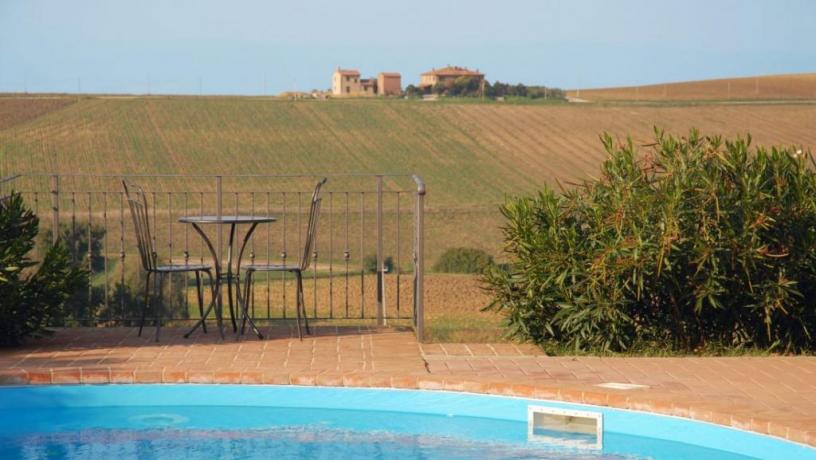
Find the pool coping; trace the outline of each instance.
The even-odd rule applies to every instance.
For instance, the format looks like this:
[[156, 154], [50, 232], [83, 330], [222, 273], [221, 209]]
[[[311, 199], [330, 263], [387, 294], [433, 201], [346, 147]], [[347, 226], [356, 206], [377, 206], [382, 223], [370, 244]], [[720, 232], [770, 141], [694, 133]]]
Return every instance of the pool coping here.
[[471, 379], [445, 376], [423, 375], [383, 375], [356, 372], [285, 373], [278, 371], [221, 371], [127, 370], [95, 366], [94, 368], [28, 369], [22, 368], [0, 369], [0, 385], [109, 384], [249, 384], [404, 389], [460, 392], [547, 400], [607, 407], [672, 416], [720, 425], [770, 436], [816, 448], [816, 432], [761, 416], [736, 414], [734, 403], [719, 403], [706, 400], [695, 402], [675, 402], [670, 394], [640, 393], [594, 387], [590, 389], [577, 385], [567, 387], [558, 385], [509, 383], [505, 381]]

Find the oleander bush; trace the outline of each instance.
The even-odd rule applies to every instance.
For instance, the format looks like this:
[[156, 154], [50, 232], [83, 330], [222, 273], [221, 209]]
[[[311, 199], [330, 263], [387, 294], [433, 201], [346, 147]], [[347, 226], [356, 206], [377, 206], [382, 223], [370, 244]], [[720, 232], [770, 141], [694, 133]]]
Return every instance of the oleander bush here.
[[447, 249], [439, 258], [433, 267], [433, 271], [443, 273], [463, 273], [467, 274], [482, 273], [489, 267], [494, 265], [493, 257], [481, 249], [464, 247]]
[[19, 193], [0, 199], [0, 346], [18, 345], [27, 337], [40, 335], [46, 332], [46, 328], [51, 320], [60, 316], [64, 305], [75, 292], [87, 284], [87, 273], [72, 263], [69, 251], [63, 244], [52, 245], [48, 247], [41, 262], [35, 262], [30, 258], [39, 226], [39, 218], [25, 206]]
[[715, 349], [750, 348], [791, 352], [816, 350], [816, 178], [812, 154], [793, 149], [752, 147], [750, 138], [727, 141], [719, 137], [705, 137], [694, 131], [683, 139], [655, 130], [656, 140], [648, 152], [639, 152], [630, 140], [618, 146], [608, 134], [601, 137], [608, 155], [599, 178], [561, 192], [546, 188], [536, 196], [510, 199], [503, 205], [505, 250], [513, 261], [506, 270], [492, 269], [485, 277], [486, 287], [495, 298], [490, 308], [507, 311], [512, 334], [540, 343], [588, 351], [626, 351], [647, 346], [687, 352]]

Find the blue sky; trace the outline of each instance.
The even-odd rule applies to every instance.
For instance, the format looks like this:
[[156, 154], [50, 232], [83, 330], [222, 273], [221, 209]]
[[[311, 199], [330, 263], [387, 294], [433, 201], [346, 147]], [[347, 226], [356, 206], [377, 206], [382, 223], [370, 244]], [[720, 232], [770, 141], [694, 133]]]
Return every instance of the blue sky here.
[[720, 77], [816, 71], [816, 0], [697, 1], [642, 1], [448, 0], [397, 2], [380, 1], [158, 0], [0, 0], [0, 92], [60, 92], [254, 94], [329, 88], [331, 71], [337, 66], [358, 68], [367, 76], [382, 71], [401, 71], [404, 84], [415, 83], [423, 70], [453, 64], [477, 68], [487, 74], [487, 79], [571, 88], [628, 85]]

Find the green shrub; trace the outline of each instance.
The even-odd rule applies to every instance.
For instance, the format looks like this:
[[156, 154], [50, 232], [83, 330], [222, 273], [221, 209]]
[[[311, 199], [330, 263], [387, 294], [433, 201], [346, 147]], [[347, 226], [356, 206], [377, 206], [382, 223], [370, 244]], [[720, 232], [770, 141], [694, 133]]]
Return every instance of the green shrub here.
[[73, 266], [68, 250], [62, 245], [49, 246], [40, 265], [29, 259], [38, 230], [39, 220], [24, 204], [20, 194], [14, 194], [0, 201], [0, 346], [17, 345], [27, 337], [42, 334], [51, 319], [60, 315], [62, 308], [71, 295], [87, 283], [87, 272]]
[[[364, 271], [368, 273], [377, 273], [377, 254], [370, 254], [364, 257], [363, 262]], [[383, 261], [384, 269], [386, 273], [392, 273], [394, 269], [394, 261], [392, 256], [386, 256]]]
[[552, 343], [584, 350], [624, 350], [650, 342], [675, 350], [692, 351], [710, 347], [749, 347], [789, 351], [816, 350], [816, 182], [810, 153], [785, 149], [750, 148], [750, 138], [729, 142], [717, 137], [701, 137], [695, 130], [686, 138], [675, 138], [656, 131], [656, 142], [651, 154], [639, 155], [631, 142], [617, 147], [607, 134], [602, 139], [610, 158], [603, 164], [601, 177], [558, 195], [548, 188], [535, 197], [510, 199], [501, 209], [507, 221], [504, 231], [507, 252], [514, 260], [508, 271], [493, 270], [484, 278], [495, 299], [492, 308], [507, 310], [512, 332], [541, 344]]
[[461, 247], [446, 250], [440, 257], [433, 267], [433, 271], [444, 273], [483, 273], [487, 267], [494, 266], [494, 261], [492, 257], [481, 249]]

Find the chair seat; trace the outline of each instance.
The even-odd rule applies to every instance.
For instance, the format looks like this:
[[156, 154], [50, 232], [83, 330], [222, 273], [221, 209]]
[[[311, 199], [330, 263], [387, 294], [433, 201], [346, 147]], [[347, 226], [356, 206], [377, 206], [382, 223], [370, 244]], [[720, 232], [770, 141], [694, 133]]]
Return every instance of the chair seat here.
[[267, 271], [265, 272], [274, 271], [300, 271], [300, 265], [270, 264], [251, 264], [242, 267], [249, 271]]
[[155, 271], [159, 272], [172, 273], [182, 272], [201, 271], [210, 270], [211, 266], [203, 264], [171, 264], [169, 265], [163, 265], [156, 267]]

